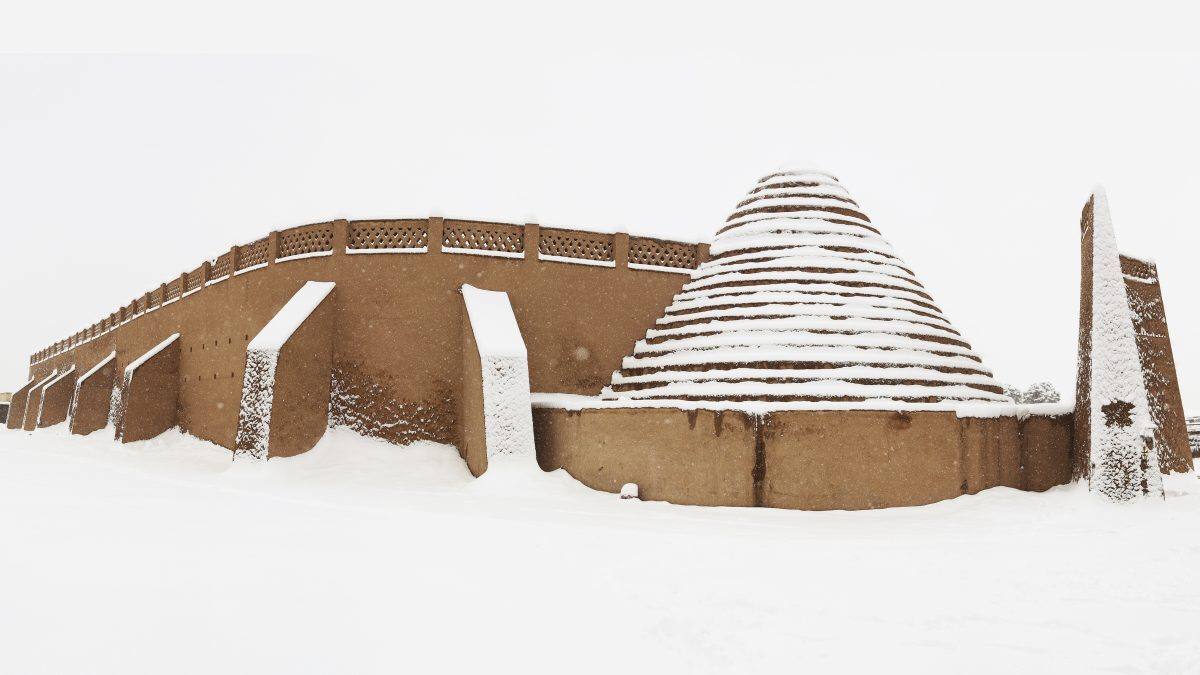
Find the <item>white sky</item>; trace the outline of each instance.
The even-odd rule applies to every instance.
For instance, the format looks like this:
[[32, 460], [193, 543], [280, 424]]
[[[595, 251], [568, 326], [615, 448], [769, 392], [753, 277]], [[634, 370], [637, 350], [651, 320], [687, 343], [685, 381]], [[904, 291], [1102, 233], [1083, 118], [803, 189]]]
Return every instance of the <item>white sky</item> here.
[[1191, 48], [1197, 15], [1142, 5], [1134, 16], [1111, 16], [1088, 6], [996, 5], [992, 14], [947, 5], [886, 5], [817, 10], [799, 3], [743, 4], [721, 15], [689, 5], [591, 4], [574, 9], [558, 4], [392, 6], [385, 14], [351, 2], [328, 14], [302, 4], [212, 3], [194, 16], [152, 2], [25, 8], [0, 28], [3, 49], [35, 52], [129, 52], [124, 55], [0, 56], [0, 290], [7, 306], [0, 338], [0, 391], [24, 383], [29, 353], [86, 325], [213, 255], [274, 229], [336, 217], [460, 216], [651, 233], [687, 239], [707, 239], [757, 177], [783, 162], [813, 162], [837, 174], [1001, 380], [1020, 385], [1047, 378], [1065, 392], [1073, 389], [1078, 305], [1078, 218], [1093, 184], [1107, 186], [1120, 247], [1158, 260], [1186, 407], [1200, 413], [1200, 318], [1196, 311], [1200, 138], [1200, 55], [1165, 50]]

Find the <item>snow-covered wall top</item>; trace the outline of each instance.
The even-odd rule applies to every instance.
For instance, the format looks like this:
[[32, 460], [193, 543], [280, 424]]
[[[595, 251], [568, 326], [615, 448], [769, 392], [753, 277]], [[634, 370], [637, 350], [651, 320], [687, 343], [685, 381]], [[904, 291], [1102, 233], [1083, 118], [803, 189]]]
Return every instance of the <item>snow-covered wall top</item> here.
[[479, 352], [484, 356], [526, 356], [526, 348], [515, 319], [507, 293], [481, 289], [468, 285], [462, 285], [462, 292]]
[[1145, 446], [1142, 436], [1152, 431], [1153, 423], [1149, 414], [1148, 399], [1117, 245], [1105, 192], [1098, 187], [1093, 196], [1093, 205], [1090, 400], [1090, 429], [1091, 467], [1089, 477], [1092, 488], [1114, 501], [1127, 501], [1149, 491], [1162, 495], [1161, 478], [1156, 452], [1149, 452], [1143, 457]]
[[523, 466], [528, 469], [537, 468], [533, 458], [535, 451], [532, 421], [532, 410], [526, 349], [507, 293], [480, 289], [464, 284], [462, 290], [471, 330], [479, 353], [481, 370], [485, 442], [490, 472], [496, 468], [490, 464], [497, 457], [518, 456], [523, 458]]
[[604, 398], [646, 401], [709, 401], [731, 404], [819, 407], [824, 404], [880, 409], [953, 407], [963, 403], [1010, 402], [989, 371], [839, 181], [829, 173], [806, 169], [775, 172], [760, 179], [717, 232], [708, 259], [692, 272], [690, 280], [614, 376]]
[[116, 351], [113, 351], [84, 374], [78, 379], [78, 384], [81, 385], [110, 363], [116, 358]]
[[[56, 377], [59, 373], [59, 369], [55, 368], [45, 378], [41, 380], [29, 390], [27, 396], [31, 396], [43, 388], [48, 383]], [[28, 420], [31, 406], [30, 404], [31, 400], [27, 397], [21, 426], [24, 427]]]
[[145, 363], [164, 349], [179, 339], [180, 335], [177, 333], [171, 335], [160, 343], [133, 361], [125, 368], [124, 373], [127, 380]]
[[335, 287], [335, 282], [326, 282], [308, 281], [247, 345], [247, 351], [273, 351], [278, 352], [297, 329], [328, 296]]
[[55, 385], [59, 382], [64, 379], [75, 371], [75, 365], [73, 364], [59, 374], [46, 384], [45, 387], [49, 388]]

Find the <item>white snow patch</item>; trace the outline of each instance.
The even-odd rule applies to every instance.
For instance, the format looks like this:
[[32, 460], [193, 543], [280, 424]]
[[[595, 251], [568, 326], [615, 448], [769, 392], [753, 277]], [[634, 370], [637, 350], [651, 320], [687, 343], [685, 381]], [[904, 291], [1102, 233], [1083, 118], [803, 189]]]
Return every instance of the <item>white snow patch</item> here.
[[595, 260], [565, 256], [551, 255], [545, 255], [538, 253], [538, 261], [546, 261], [582, 265], [615, 268], [615, 261], [605, 260]]
[[[119, 446], [101, 431], [83, 438], [47, 429], [30, 435], [0, 429], [0, 505], [3, 554], [0, 672], [126, 673], [251, 671], [256, 673], [337, 672], [618, 673], [637, 671], [697, 674], [744, 672], [962, 672], [975, 662], [983, 672], [1199, 672], [1194, 616], [1200, 601], [1200, 584], [1163, 582], [1199, 566], [1200, 483], [1193, 474], [1167, 476], [1168, 501], [1118, 507], [1091, 499], [1081, 484], [1033, 494], [1001, 487], [928, 506], [858, 512], [715, 508], [626, 500], [585, 489], [561, 471], [543, 475], [537, 490], [498, 493], [473, 480], [453, 447], [428, 444], [397, 447], [332, 430], [310, 453], [260, 464], [230, 463], [228, 450], [172, 430], [153, 440]], [[597, 649], [597, 635], [621, 649]], [[231, 617], [254, 630], [231, 630]]]
[[247, 350], [280, 350], [295, 331], [325, 299], [334, 290], [335, 282], [307, 281], [247, 345]]
[[268, 266], [268, 263], [265, 262], [254, 265], [235, 271], [233, 275], [235, 276], [240, 275], [264, 268]]
[[955, 407], [956, 415], [961, 418], [984, 418], [1015, 417], [1022, 421], [1030, 417], [1054, 417], [1072, 414], [1074, 410], [1074, 401], [1069, 402], [1028, 404], [1002, 403], [963, 403]]
[[498, 356], [509, 356], [525, 358], [527, 354], [525, 345], [506, 292], [484, 290], [465, 284], [461, 288], [476, 344], [481, 355]]
[[174, 333], [157, 345], [127, 365], [124, 371], [125, 379], [127, 383], [131, 381], [134, 373], [150, 359], [157, 355], [164, 349], [179, 339], [180, 333]]
[[[28, 390], [22, 418], [22, 429], [28, 420], [30, 409], [30, 397], [34, 395], [34, 392], [40, 391], [46, 384], [56, 377], [59, 371], [55, 367], [48, 376]], [[37, 421], [37, 417], [35, 417], [35, 422]], [[39, 413], [40, 415], [40, 406]]]
[[499, 463], [493, 460], [508, 456], [518, 457], [521, 469], [536, 468], [526, 348], [518, 327], [507, 293], [480, 289], [463, 284], [462, 291], [467, 312], [480, 356], [483, 385], [483, 398], [488, 466], [487, 474], [492, 474]]
[[637, 263], [628, 263], [629, 269], [648, 271], [662, 272], [678, 274], [692, 274], [695, 270], [688, 268], [681, 268], [647, 264]]
[[363, 249], [347, 249], [346, 253], [350, 255], [369, 254], [405, 254], [428, 253], [428, 246], [423, 247], [403, 248], [385, 248]]
[[933, 411], [954, 412], [960, 417], [990, 417], [1015, 416], [1021, 419], [1031, 416], [1055, 416], [1071, 412], [1069, 404], [1052, 404], [1018, 405], [1001, 401], [991, 402], [948, 400], [932, 403], [919, 403], [886, 398], [872, 398], [862, 401], [739, 401], [661, 399], [605, 398], [567, 393], [547, 392], [536, 392], [531, 395], [532, 406], [539, 408], [552, 408], [576, 411], [588, 409], [667, 408], [682, 410], [724, 410], [760, 414], [782, 411], [825, 411], [829, 410], [894, 411]]
[[271, 349], [247, 350], [245, 372], [239, 410], [239, 420], [236, 435], [234, 458], [242, 455], [258, 460], [266, 460], [269, 456], [270, 427], [272, 416], [276, 371], [280, 351]]
[[[47, 389], [56, 384], [75, 371], [76, 367], [73, 363], [71, 366], [44, 385], [43, 390]], [[40, 427], [44, 408], [44, 394], [39, 400], [39, 407], [35, 424], [35, 426]]]
[[[1153, 423], [1149, 414], [1148, 400], [1112, 222], [1105, 193], [1101, 187], [1094, 191], [1092, 283], [1090, 413], [1091, 470], [1089, 478], [1091, 489], [1112, 501], [1129, 501], [1143, 496], [1143, 485], [1149, 495], [1162, 497], [1163, 491], [1156, 452], [1145, 452], [1144, 435], [1151, 433]], [[1113, 410], [1124, 405], [1127, 423], [1113, 420], [1122, 416]]]
[[335, 288], [335, 282], [307, 281], [247, 345], [246, 362], [240, 405], [235, 457], [244, 455], [263, 461], [269, 457], [269, 441], [276, 373], [280, 351], [295, 332], [313, 313]]
[[508, 258], [525, 258], [524, 252], [497, 251], [482, 249], [474, 249], [454, 247], [444, 247], [440, 250], [444, 253], [463, 254], [489, 257]]
[[77, 379], [74, 389], [69, 410], [72, 419], [77, 409], [79, 396], [81, 389], [88, 380], [116, 358], [116, 351], [112, 351], [109, 355], [101, 360], [94, 366]]
[[313, 258], [328, 257], [333, 255], [333, 250], [328, 251], [317, 251], [293, 255], [285, 257], [279, 258], [275, 261], [278, 263], [297, 260]]
[[116, 358], [116, 351], [113, 351], [106, 357], [99, 362], [88, 371], [78, 378], [78, 384], [84, 383]]

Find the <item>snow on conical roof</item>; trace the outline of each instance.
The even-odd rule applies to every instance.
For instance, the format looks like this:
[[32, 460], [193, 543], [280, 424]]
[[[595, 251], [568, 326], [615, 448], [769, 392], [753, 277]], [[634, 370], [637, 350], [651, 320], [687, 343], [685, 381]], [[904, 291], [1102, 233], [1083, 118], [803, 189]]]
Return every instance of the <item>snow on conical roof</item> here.
[[783, 407], [938, 407], [966, 402], [1010, 402], [987, 369], [855, 201], [832, 174], [810, 169], [790, 169], [773, 172], [759, 180], [715, 235], [708, 261], [701, 264], [645, 338], [638, 342], [603, 394], [604, 398], [630, 400], [760, 402]]

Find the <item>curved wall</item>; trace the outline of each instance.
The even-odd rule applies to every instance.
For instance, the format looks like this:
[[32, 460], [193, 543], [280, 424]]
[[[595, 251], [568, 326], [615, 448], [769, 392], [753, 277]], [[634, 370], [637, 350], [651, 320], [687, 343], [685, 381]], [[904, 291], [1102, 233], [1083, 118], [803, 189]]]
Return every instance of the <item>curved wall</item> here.
[[1071, 480], [1072, 417], [1070, 413], [961, 417], [952, 411], [810, 410], [751, 414], [735, 410], [599, 407], [573, 409], [535, 404], [534, 418], [538, 463], [546, 471], [562, 468], [588, 487], [615, 493], [626, 483], [637, 483], [642, 499], [709, 506], [756, 506], [809, 510], [851, 510], [923, 505], [999, 486], [1039, 492]]
[[462, 379], [462, 303], [458, 294], [463, 283], [508, 292], [528, 349], [532, 390], [596, 395], [634, 344], [653, 323], [706, 252], [704, 245], [542, 227], [431, 218], [418, 220], [338, 221], [298, 227], [243, 245], [142, 296], [104, 320], [31, 357], [30, 375], [42, 377], [56, 368], [88, 370], [115, 350], [117, 372], [172, 333], [180, 333], [178, 426], [188, 432], [230, 448], [234, 446], [247, 343], [307, 280], [337, 282], [331, 420], [398, 443], [422, 439], [455, 442], [456, 402]]

